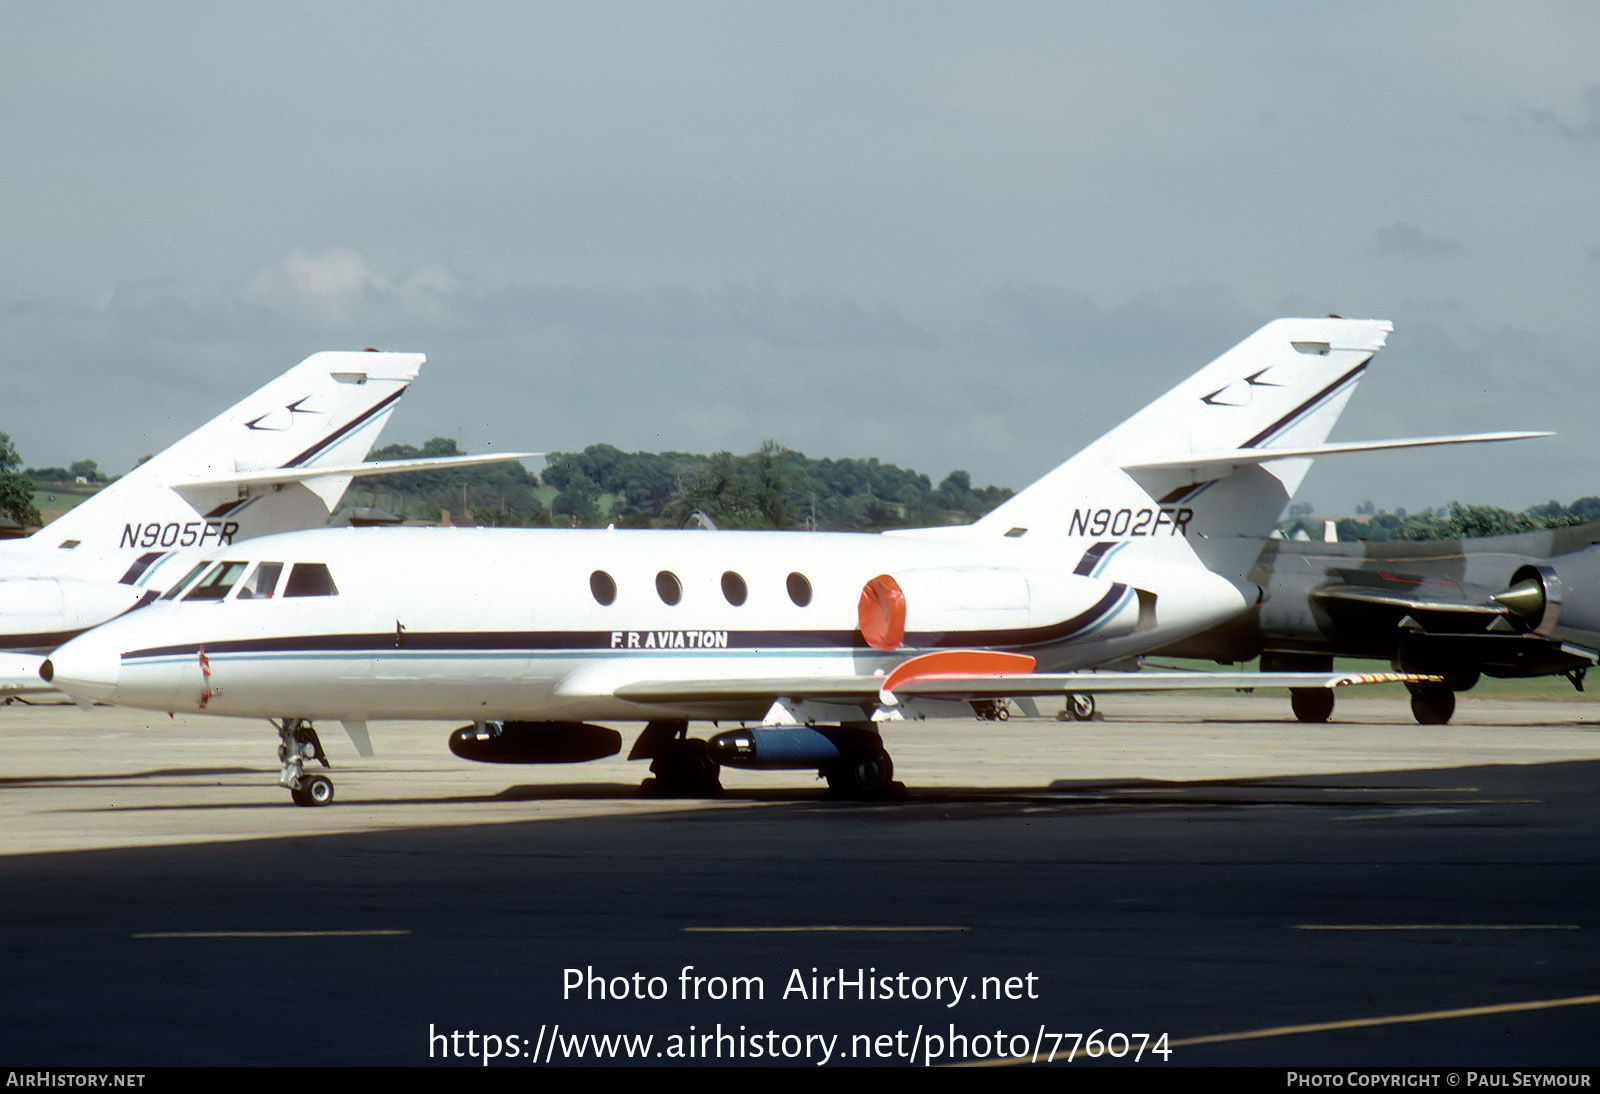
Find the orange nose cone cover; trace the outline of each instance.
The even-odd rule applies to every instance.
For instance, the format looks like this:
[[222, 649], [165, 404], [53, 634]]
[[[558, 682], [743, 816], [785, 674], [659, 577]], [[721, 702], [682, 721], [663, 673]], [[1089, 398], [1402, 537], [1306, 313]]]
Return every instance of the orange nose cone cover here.
[[859, 629], [870, 646], [888, 652], [899, 648], [905, 636], [906, 606], [904, 591], [890, 575], [880, 575], [867, 582], [862, 591], [858, 607]]

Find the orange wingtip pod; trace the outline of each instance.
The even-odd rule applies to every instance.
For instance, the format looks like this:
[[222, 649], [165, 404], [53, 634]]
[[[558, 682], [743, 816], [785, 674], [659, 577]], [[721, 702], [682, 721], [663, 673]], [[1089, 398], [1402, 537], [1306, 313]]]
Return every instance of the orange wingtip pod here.
[[1026, 655], [992, 651], [970, 650], [936, 651], [912, 658], [899, 665], [888, 675], [882, 686], [882, 692], [893, 692], [895, 688], [913, 680], [936, 678], [959, 678], [1032, 674], [1035, 666], [1035, 658]]

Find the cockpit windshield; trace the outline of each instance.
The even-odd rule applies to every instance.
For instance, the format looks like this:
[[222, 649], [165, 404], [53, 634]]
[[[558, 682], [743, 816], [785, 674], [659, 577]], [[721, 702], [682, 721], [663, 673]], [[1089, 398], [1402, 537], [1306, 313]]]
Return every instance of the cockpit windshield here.
[[224, 599], [243, 573], [248, 564], [242, 561], [223, 561], [217, 563], [184, 598], [185, 601], [218, 600]]
[[165, 600], [176, 600], [200, 574], [213, 564], [211, 560], [206, 560], [198, 564], [192, 569], [161, 598]]
[[163, 600], [218, 601], [227, 599], [236, 587], [234, 598], [240, 600], [292, 597], [336, 596], [338, 591], [328, 566], [323, 563], [286, 563], [275, 561], [252, 562], [233, 560], [207, 560], [197, 565], [163, 596]]
[[269, 598], [273, 596], [283, 569], [283, 562], [262, 562], [242, 585], [237, 595], [237, 599]]

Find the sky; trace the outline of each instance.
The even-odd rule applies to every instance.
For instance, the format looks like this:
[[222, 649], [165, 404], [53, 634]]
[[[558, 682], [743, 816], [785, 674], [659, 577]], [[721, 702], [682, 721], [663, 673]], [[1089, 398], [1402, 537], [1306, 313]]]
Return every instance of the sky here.
[[1273, 317], [1333, 314], [1391, 319], [1396, 328], [1334, 433], [1340, 440], [1507, 429], [1556, 429], [1558, 438], [1491, 447], [1323, 460], [1298, 495], [1324, 512], [1439, 506], [1453, 500], [1517, 507], [1599, 493], [1600, 5], [1577, 3], [887, 3], [51, 3], [0, 0], [0, 426], [32, 467], [90, 459], [118, 474], [316, 350], [371, 347], [425, 352], [430, 360], [385, 433], [386, 442], [453, 436], [468, 450], [572, 450], [603, 441], [627, 450], [752, 451], [768, 438], [816, 457], [863, 457], [1020, 488]]

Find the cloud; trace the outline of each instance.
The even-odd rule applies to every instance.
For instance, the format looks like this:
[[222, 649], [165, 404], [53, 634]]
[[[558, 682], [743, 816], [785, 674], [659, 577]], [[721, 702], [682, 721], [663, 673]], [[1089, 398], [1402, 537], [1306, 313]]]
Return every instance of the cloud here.
[[1600, 87], [1591, 87], [1584, 93], [1582, 101], [1582, 119], [1575, 124], [1569, 123], [1553, 111], [1548, 109], [1523, 108], [1525, 114], [1539, 124], [1547, 126], [1570, 140], [1591, 140], [1600, 139]]
[[[0, 422], [34, 466], [94, 457], [107, 470], [125, 469], [314, 350], [371, 346], [427, 352], [431, 364], [391, 430], [394, 441], [453, 435], [466, 447], [577, 449], [603, 440], [629, 450], [750, 451], [769, 437], [815, 456], [874, 456], [939, 477], [959, 466], [981, 481], [1021, 487], [1276, 315], [1325, 311], [1312, 299], [1249, 300], [1214, 280], [1181, 281], [1130, 295], [1023, 279], [966, 292], [887, 297], [741, 280], [713, 286], [488, 282], [435, 265], [393, 272], [353, 248], [294, 250], [231, 284], [163, 278], [124, 282], [95, 300], [41, 293], [4, 300], [12, 406], [36, 408]], [[1372, 496], [1386, 507], [1437, 504], [1455, 495], [1501, 505], [1594, 492], [1580, 482], [1593, 457], [1581, 399], [1550, 398], [1586, 386], [1588, 338], [1446, 309], [1423, 315], [1344, 309], [1396, 319], [1397, 335], [1340, 429], [1346, 438], [1403, 436], [1506, 427], [1560, 428], [1561, 441], [1437, 466], [1420, 462], [1321, 467], [1309, 487], [1315, 496]], [[64, 384], [75, 393], [70, 411], [55, 412]], [[1371, 484], [1378, 474], [1396, 478], [1383, 493]]]
[[[438, 266], [425, 266], [398, 276], [385, 275], [356, 250], [337, 247], [314, 252], [298, 248], [249, 277], [229, 301], [217, 301], [219, 307], [259, 308], [282, 322], [309, 326], [331, 333], [394, 328], [419, 335], [492, 331], [555, 332], [625, 341], [695, 342], [710, 339], [739, 339], [787, 349], [931, 347], [938, 338], [893, 306], [828, 290], [794, 290], [737, 281], [706, 289], [682, 285], [632, 286], [552, 284], [488, 284]], [[171, 307], [159, 296], [148, 296], [150, 306]]]
[[1409, 222], [1397, 221], [1387, 227], [1378, 229], [1374, 233], [1374, 250], [1378, 255], [1389, 256], [1395, 255], [1433, 258], [1455, 255], [1461, 249], [1456, 242], [1430, 235], [1416, 225]]
[[372, 269], [361, 254], [351, 249], [334, 247], [313, 253], [297, 247], [281, 260], [260, 271], [243, 286], [240, 294], [244, 300], [270, 308], [302, 311], [334, 323], [346, 322], [368, 307], [373, 298], [392, 294], [393, 285]]

